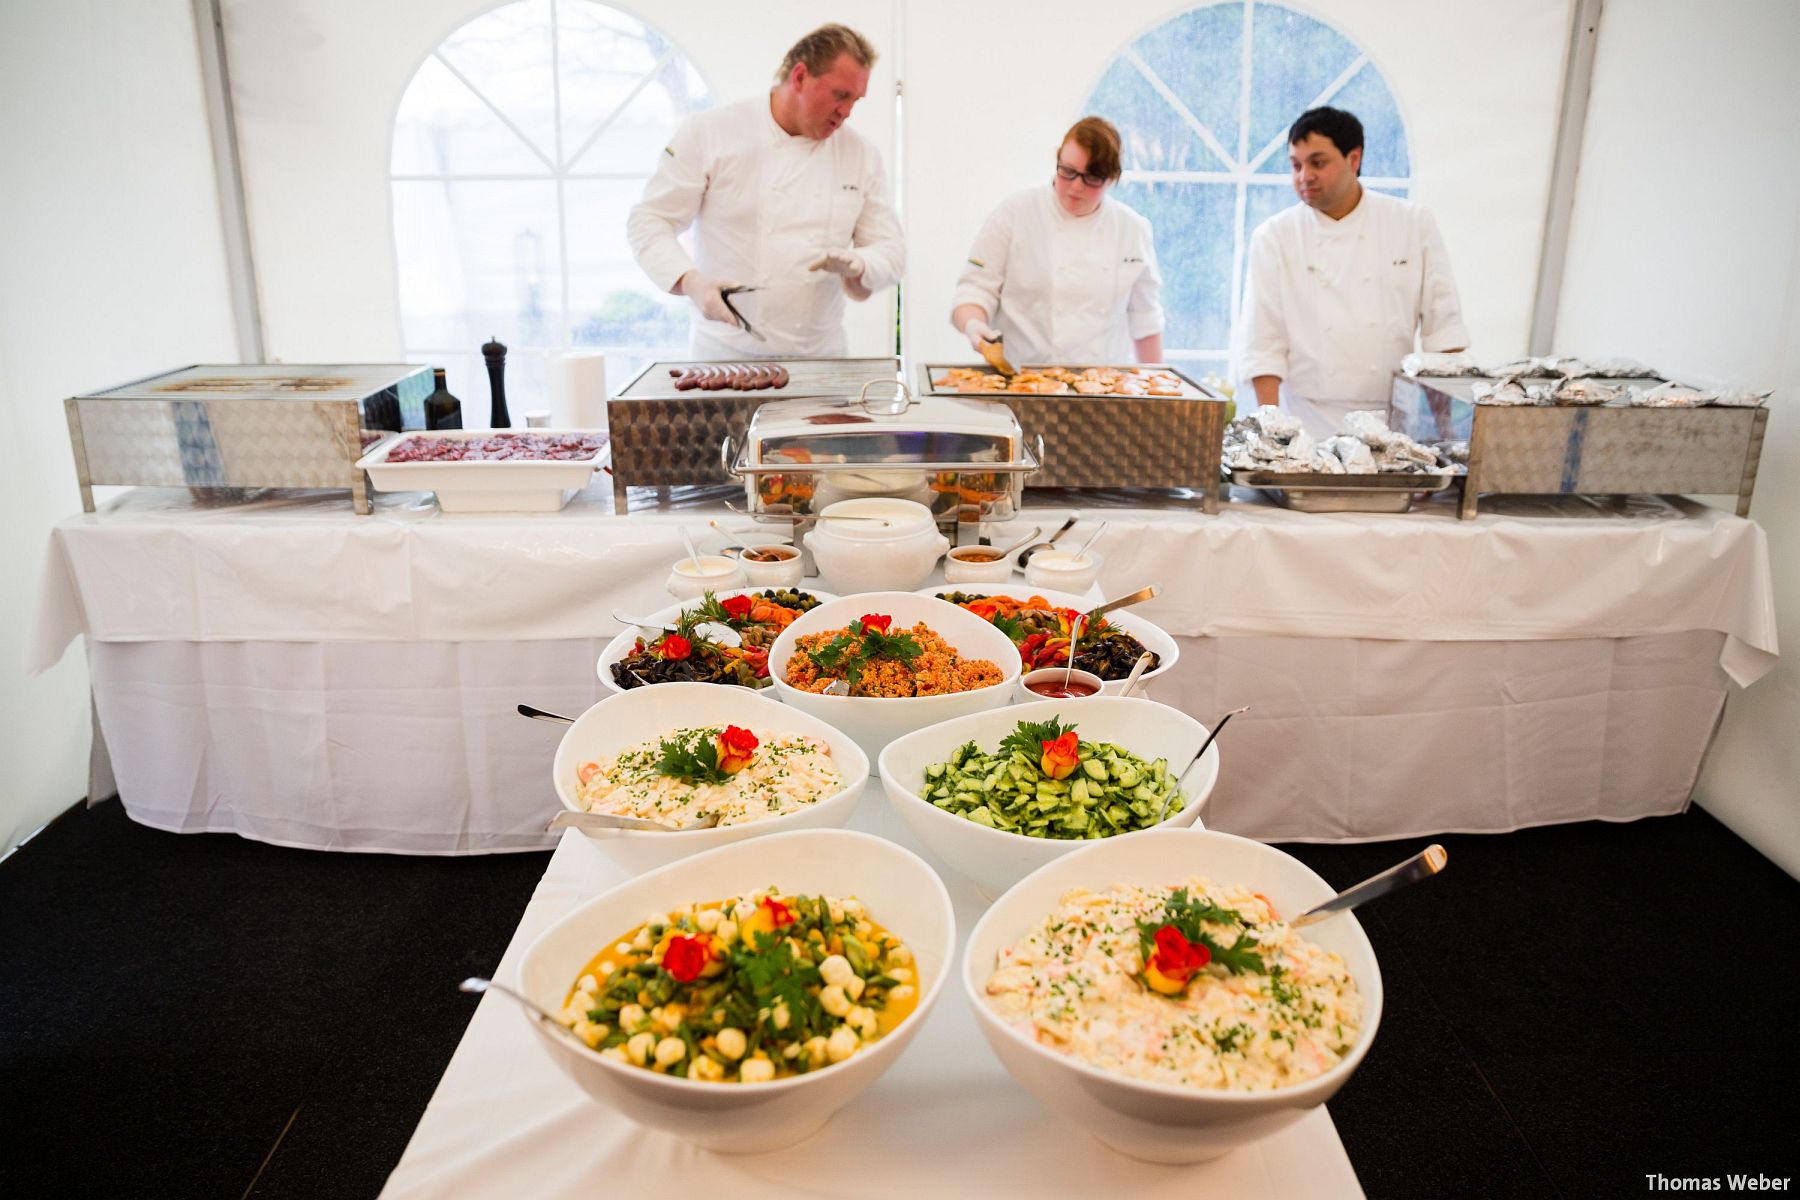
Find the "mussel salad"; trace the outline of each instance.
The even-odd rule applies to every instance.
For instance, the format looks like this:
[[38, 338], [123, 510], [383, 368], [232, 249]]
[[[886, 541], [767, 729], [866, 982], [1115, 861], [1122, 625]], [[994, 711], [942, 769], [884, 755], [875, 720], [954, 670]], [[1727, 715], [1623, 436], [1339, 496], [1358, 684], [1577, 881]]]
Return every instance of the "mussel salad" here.
[[656, 914], [603, 949], [586, 966], [569, 993], [559, 1017], [585, 1043], [620, 1063], [701, 1082], [758, 1083], [816, 1071], [844, 1061], [897, 1027], [918, 1005], [918, 985], [912, 950], [880, 925], [857, 898], [790, 895], [773, 888]]
[[[1019, 650], [1023, 670], [1067, 665], [1072, 630], [1082, 611], [1054, 605], [1038, 594], [1025, 599], [1004, 595], [984, 595], [955, 591], [937, 593], [938, 598], [954, 603], [988, 620], [1008, 635]], [[1127, 678], [1138, 658], [1147, 651], [1142, 643], [1122, 628], [1103, 617], [1082, 628], [1073, 667], [1091, 672], [1104, 680], [1121, 680]], [[1145, 670], [1152, 671], [1160, 667], [1160, 656], [1151, 651], [1151, 661]]]
[[[720, 598], [707, 591], [699, 603], [683, 610], [674, 622], [674, 631], [649, 639], [640, 637], [628, 653], [610, 666], [613, 680], [622, 689], [669, 682], [704, 682], [760, 689], [770, 686], [767, 658], [770, 647], [792, 621], [821, 602], [815, 595], [794, 589], [770, 589]], [[701, 635], [701, 626], [724, 625], [739, 633], [740, 646], [728, 646]]]

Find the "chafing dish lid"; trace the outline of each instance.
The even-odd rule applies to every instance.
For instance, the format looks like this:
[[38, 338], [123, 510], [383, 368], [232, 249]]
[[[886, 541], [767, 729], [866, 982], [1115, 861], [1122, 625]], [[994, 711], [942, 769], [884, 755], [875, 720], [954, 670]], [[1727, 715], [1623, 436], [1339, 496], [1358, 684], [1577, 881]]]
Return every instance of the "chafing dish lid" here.
[[815, 399], [771, 402], [760, 407], [754, 415], [735, 469], [753, 472], [766, 463], [775, 468], [900, 465], [946, 469], [977, 465], [989, 470], [1031, 470], [1038, 464], [1025, 448], [1017, 418], [1007, 406], [995, 402], [946, 397], [917, 398], [904, 412], [891, 415], [868, 412], [857, 399]]

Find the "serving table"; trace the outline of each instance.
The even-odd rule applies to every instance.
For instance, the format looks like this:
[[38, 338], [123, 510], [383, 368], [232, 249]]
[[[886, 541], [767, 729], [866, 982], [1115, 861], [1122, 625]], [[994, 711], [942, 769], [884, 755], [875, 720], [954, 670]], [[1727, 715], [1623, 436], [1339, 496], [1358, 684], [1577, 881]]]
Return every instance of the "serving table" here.
[[[1729, 692], [1768, 671], [1777, 649], [1766, 538], [1755, 522], [1680, 500], [1503, 499], [1467, 522], [1443, 499], [1403, 515], [1287, 512], [1241, 491], [1213, 518], [1180, 501], [1151, 505], [1139, 494], [1029, 492], [1023, 517], [993, 534], [1055, 526], [1072, 505], [1110, 521], [1100, 588], [1110, 596], [1156, 581], [1163, 596], [1134, 610], [1178, 637], [1181, 661], [1151, 692], [1206, 722], [1243, 703], [1253, 706], [1221, 739], [1223, 770], [1205, 817], [1210, 827], [1270, 840], [1358, 840], [1674, 813], [1684, 809]], [[42, 671], [85, 635], [98, 723], [124, 802], [137, 821], [176, 831], [231, 831], [282, 845], [447, 854], [547, 847], [541, 823], [558, 807], [548, 769], [558, 730], [516, 716], [518, 702], [575, 715], [605, 694], [593, 666], [621, 611], [654, 612], [684, 524], [716, 546], [707, 517], [739, 525], [715, 489], [621, 516], [598, 485], [554, 515], [443, 515], [426, 494], [382, 494], [371, 517], [355, 517], [337, 493], [280, 493], [216, 509], [182, 491], [138, 489], [54, 527], [26, 668]]]
[[[520, 1011], [501, 995], [484, 996], [383, 1195], [391, 1200], [471, 1196], [590, 1197], [594, 1195], [703, 1196], [780, 1200], [797, 1195], [879, 1197], [1101, 1196], [1294, 1198], [1314, 1200], [1363, 1194], [1326, 1109], [1321, 1106], [1287, 1131], [1193, 1167], [1157, 1166], [1122, 1157], [1056, 1117], [1009, 1078], [983, 1041], [958, 980], [952, 977], [913, 1043], [891, 1069], [812, 1137], [790, 1148], [753, 1156], [717, 1156], [641, 1126], [595, 1101], [564, 1075]], [[493, 976], [509, 982], [517, 960], [538, 935], [579, 903], [626, 879], [581, 833], [567, 831]], [[873, 780], [851, 825], [923, 852], [881, 798]], [[953, 964], [985, 905], [971, 885], [945, 872], [960, 932]]]

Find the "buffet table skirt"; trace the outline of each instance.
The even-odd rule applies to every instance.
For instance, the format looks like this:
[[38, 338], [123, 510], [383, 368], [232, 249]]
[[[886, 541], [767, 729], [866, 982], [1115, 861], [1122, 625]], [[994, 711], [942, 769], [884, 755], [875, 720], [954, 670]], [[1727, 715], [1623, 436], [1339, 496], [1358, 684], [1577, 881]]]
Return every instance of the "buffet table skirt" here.
[[[1355, 841], [1454, 831], [1494, 832], [1563, 821], [1636, 818], [1680, 812], [1686, 805], [1730, 686], [1717, 662], [1723, 634], [1699, 633], [1549, 642], [1412, 642], [1287, 638], [1182, 638], [1180, 662], [1149, 694], [1211, 723], [1225, 710], [1251, 705], [1220, 737], [1221, 772], [1206, 813], [1209, 826], [1262, 840]], [[519, 717], [519, 702], [575, 716], [606, 694], [593, 673], [600, 640], [502, 643], [97, 642], [89, 654], [97, 710], [120, 794], [134, 820], [175, 832], [230, 832], [289, 846], [434, 854], [541, 849], [553, 844], [542, 823], [560, 808], [549, 770], [561, 727]]]
[[[1109, 520], [1100, 590], [1110, 596], [1156, 581], [1164, 594], [1136, 610], [1181, 640], [1182, 661], [1151, 693], [1207, 722], [1244, 703], [1253, 706], [1221, 739], [1223, 769], [1209, 820], [1226, 830], [1264, 839], [1353, 840], [1667, 814], [1684, 808], [1732, 683], [1746, 685], [1768, 669], [1777, 650], [1765, 536], [1755, 523], [1684, 501], [1509, 500], [1465, 523], [1446, 502], [1409, 515], [1311, 514], [1236, 502], [1212, 519], [1181, 505], [1147, 508], [1081, 496], [1088, 517]], [[86, 637], [98, 725], [124, 800], [135, 819], [166, 829], [228, 831], [293, 846], [424, 854], [544, 848], [543, 819], [558, 806], [548, 775], [557, 729], [516, 716], [518, 702], [575, 715], [604, 695], [593, 665], [622, 612], [649, 613], [669, 603], [661, 585], [685, 524], [713, 548], [708, 516], [746, 527], [711, 497], [620, 517], [600, 488], [579, 495], [562, 514], [447, 517], [422, 495], [379, 496], [375, 516], [354, 517], [339, 494], [287, 493], [216, 508], [179, 490], [135, 489], [100, 510], [59, 523], [50, 541], [27, 669], [44, 670], [78, 637]], [[1054, 527], [1067, 508], [1029, 508], [1028, 523]]]
[[[983, 1041], [959, 986], [952, 979], [916, 1039], [891, 1069], [810, 1139], [784, 1150], [753, 1156], [718, 1156], [638, 1125], [589, 1097], [564, 1076], [521, 1012], [497, 994], [484, 997], [383, 1194], [389, 1200], [448, 1197], [718, 1196], [746, 1200], [784, 1200], [795, 1195], [880, 1197], [1197, 1197], [1323, 1200], [1363, 1195], [1327, 1111], [1322, 1106], [1282, 1133], [1196, 1167], [1157, 1166], [1122, 1157], [1053, 1115], [1010, 1079]], [[493, 977], [510, 982], [518, 958], [540, 933], [578, 904], [626, 878], [577, 831], [563, 837]], [[920, 850], [878, 797], [873, 783], [852, 825]], [[945, 871], [960, 930], [957, 953], [985, 906], [971, 886]]]

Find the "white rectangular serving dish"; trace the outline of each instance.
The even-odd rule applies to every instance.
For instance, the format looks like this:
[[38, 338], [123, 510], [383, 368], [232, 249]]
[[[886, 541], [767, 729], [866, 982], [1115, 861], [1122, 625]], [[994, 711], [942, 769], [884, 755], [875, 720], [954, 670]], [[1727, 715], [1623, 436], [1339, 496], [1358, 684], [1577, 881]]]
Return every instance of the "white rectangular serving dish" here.
[[574, 492], [585, 488], [607, 455], [607, 446], [588, 459], [561, 461], [551, 460], [387, 463], [388, 452], [406, 438], [469, 440], [510, 433], [552, 436], [563, 434], [590, 435], [597, 430], [531, 429], [527, 430], [447, 430], [406, 432], [377, 444], [355, 464], [367, 471], [374, 487], [381, 491], [433, 491], [441, 510], [447, 513], [514, 512], [559, 512]]

